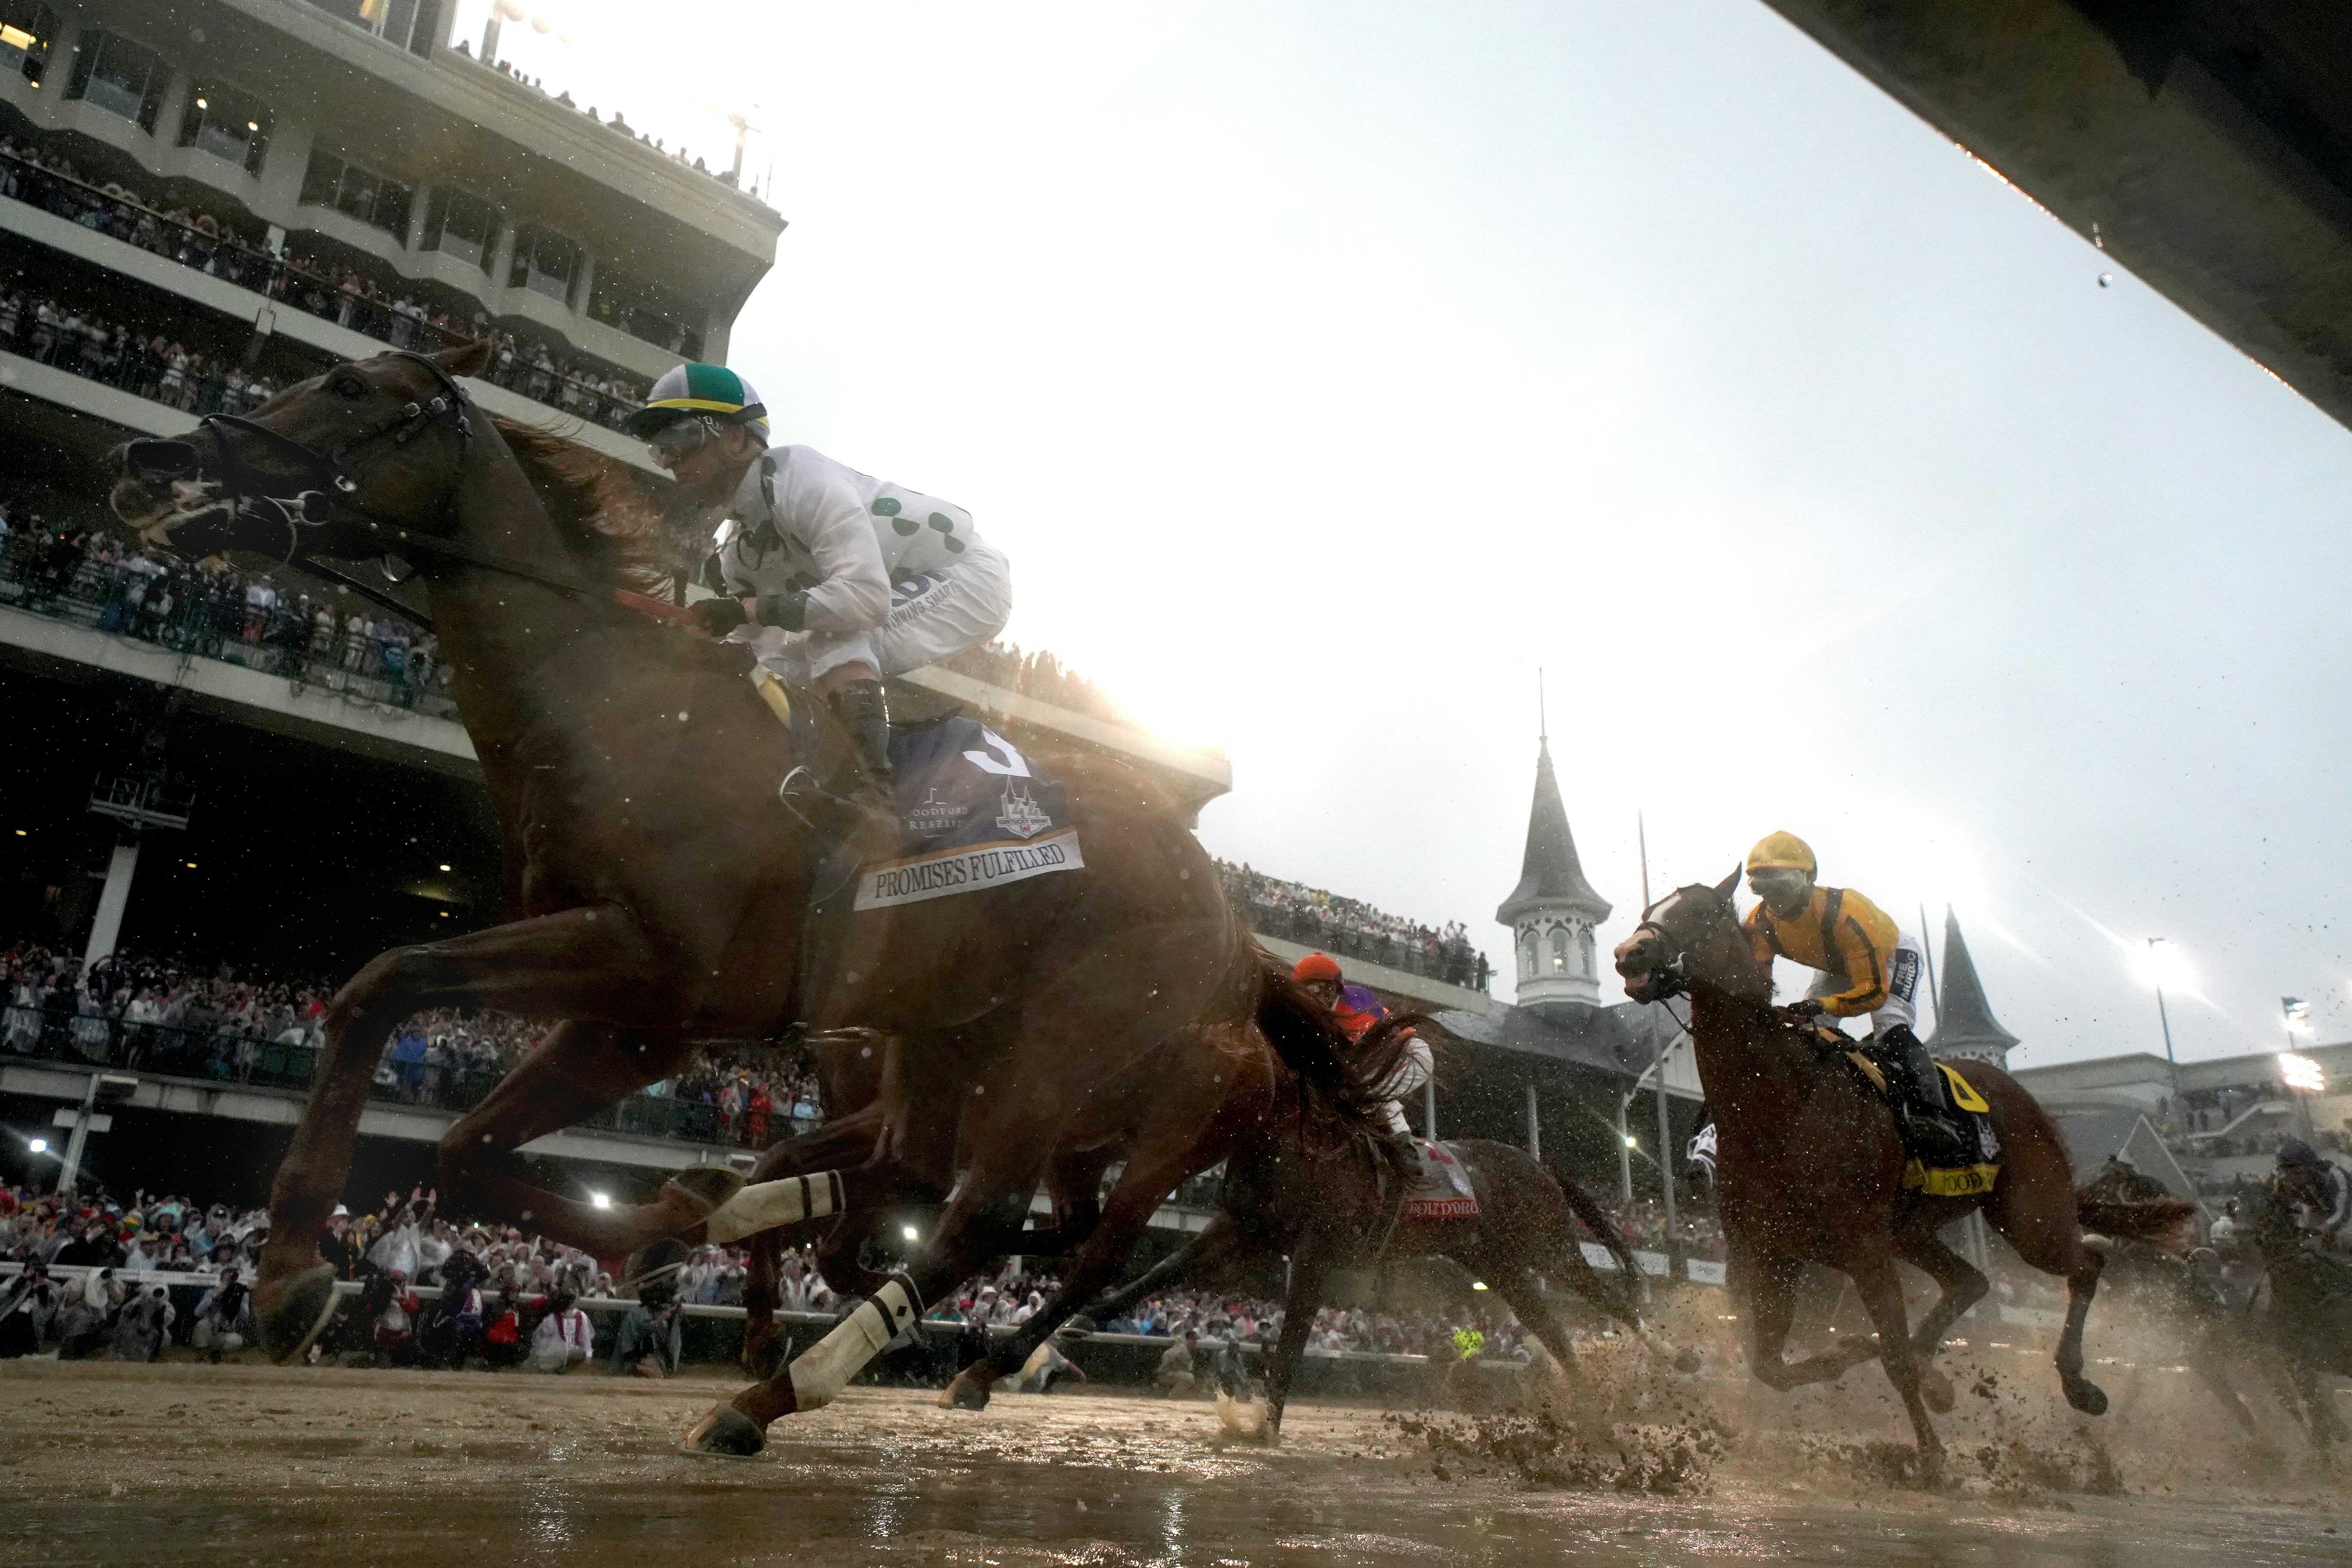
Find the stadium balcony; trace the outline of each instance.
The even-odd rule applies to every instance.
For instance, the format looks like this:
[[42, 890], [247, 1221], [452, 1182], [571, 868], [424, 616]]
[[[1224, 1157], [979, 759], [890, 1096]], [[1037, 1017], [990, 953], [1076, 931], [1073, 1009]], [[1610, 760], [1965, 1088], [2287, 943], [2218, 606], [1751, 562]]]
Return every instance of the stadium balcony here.
[[[618, 426], [638, 405], [639, 379], [608, 368], [598, 376], [580, 373], [528, 333], [511, 333], [477, 318], [467, 331], [434, 321], [407, 295], [360, 285], [361, 274], [347, 269], [341, 278], [292, 262], [222, 226], [184, 223], [128, 197], [52, 169], [19, 151], [0, 152], [0, 231], [105, 273], [130, 279], [233, 322], [259, 342], [277, 335], [326, 356], [307, 369], [313, 374], [332, 362], [368, 357], [388, 347], [429, 353], [467, 342], [487, 331], [494, 348], [493, 363], [471, 384], [476, 396], [491, 413], [544, 426], [551, 415], [574, 423], [565, 433], [606, 455], [656, 473], [642, 445], [619, 434]], [[187, 414], [238, 409], [195, 408], [192, 400], [173, 417], [142, 421], [134, 427], [149, 433], [178, 434], [193, 424]], [[174, 320], [151, 324], [179, 336], [184, 322]], [[55, 356], [72, 368], [84, 362], [76, 354]]]
[[[12, 1005], [0, 1009], [0, 1100], [54, 1101], [58, 1127], [70, 1125], [75, 1103], [87, 1106], [96, 1075], [136, 1079], [136, 1087], [112, 1100], [109, 1114], [148, 1113], [268, 1125], [290, 1132], [310, 1091], [320, 1053], [314, 1045], [285, 1037], [265, 1038], [222, 1028], [186, 1028], [67, 1010]], [[730, 1118], [707, 1100], [640, 1092], [524, 1146], [523, 1153], [614, 1172], [661, 1173], [708, 1163], [729, 1163], [748, 1172], [757, 1153], [743, 1117]], [[480, 1067], [428, 1077], [391, 1060], [389, 1050], [375, 1077], [359, 1130], [362, 1137], [432, 1147], [504, 1077], [505, 1066]], [[1188, 1234], [1202, 1229], [1221, 1201], [1221, 1168], [1187, 1179], [1154, 1215], [1154, 1228]], [[792, 1116], [780, 1108], [764, 1131], [778, 1139], [812, 1128], [816, 1118]], [[1052, 1209], [1042, 1193], [1031, 1205], [1042, 1224]], [[1121, 1167], [1115, 1164], [1103, 1174], [1104, 1192], [1117, 1182]]]

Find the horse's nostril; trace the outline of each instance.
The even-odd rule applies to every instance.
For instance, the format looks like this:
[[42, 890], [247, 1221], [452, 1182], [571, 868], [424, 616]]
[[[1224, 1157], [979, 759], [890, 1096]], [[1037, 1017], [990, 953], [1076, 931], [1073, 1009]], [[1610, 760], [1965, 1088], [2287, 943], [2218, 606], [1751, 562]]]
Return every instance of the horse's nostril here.
[[200, 459], [193, 444], [173, 439], [142, 439], [127, 443], [121, 450], [122, 468], [128, 473], [152, 483], [194, 476], [200, 467]]

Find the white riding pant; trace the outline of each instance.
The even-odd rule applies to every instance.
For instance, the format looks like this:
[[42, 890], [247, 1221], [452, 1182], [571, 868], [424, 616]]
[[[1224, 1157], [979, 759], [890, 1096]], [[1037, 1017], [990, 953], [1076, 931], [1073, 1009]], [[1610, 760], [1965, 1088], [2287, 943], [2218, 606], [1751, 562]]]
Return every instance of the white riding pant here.
[[[1906, 933], [1901, 933], [1894, 952], [1888, 957], [1885, 1002], [1869, 1015], [1874, 1034], [1882, 1036], [1893, 1026], [1914, 1026], [1916, 1017], [1916, 998], [1926, 970], [1926, 953], [1919, 941]], [[1818, 973], [1807, 991], [1808, 997], [1818, 998], [1832, 995], [1848, 988], [1850, 981], [1824, 971]]]
[[1013, 608], [1009, 562], [990, 545], [975, 542], [961, 557], [941, 571], [916, 575], [893, 585], [890, 610], [881, 626], [853, 631], [784, 631], [774, 627], [741, 628], [729, 639], [751, 642], [761, 663], [790, 685], [807, 689], [835, 668], [864, 662], [887, 677], [983, 645], [1002, 632]]

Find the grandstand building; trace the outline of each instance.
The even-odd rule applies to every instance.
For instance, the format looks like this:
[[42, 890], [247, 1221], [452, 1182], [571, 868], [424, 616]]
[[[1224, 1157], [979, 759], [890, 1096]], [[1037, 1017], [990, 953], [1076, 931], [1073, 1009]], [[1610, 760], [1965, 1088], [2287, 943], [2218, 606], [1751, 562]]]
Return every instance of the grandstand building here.
[[[112, 531], [102, 456], [130, 437], [182, 435], [206, 413], [238, 413], [340, 360], [488, 338], [494, 360], [468, 393], [494, 415], [548, 425], [650, 472], [642, 446], [616, 433], [649, 383], [684, 356], [724, 362], [736, 313], [771, 267], [785, 221], [725, 168], [703, 168], [626, 127], [629, 104], [580, 105], [503, 69], [490, 38], [453, 39], [449, 0], [0, 0], [0, 949], [28, 942], [91, 961], [113, 952], [183, 956], [197, 972], [265, 980], [340, 978], [384, 947], [490, 924], [500, 916], [499, 852], [474, 757], [425, 632], [297, 572], [240, 573], [147, 558]], [[178, 1183], [191, 1163], [254, 1196], [290, 1132], [311, 1063], [303, 1046], [184, 1028], [76, 1021], [70, 992], [62, 1007], [0, 1022], [0, 1120], [30, 1136], [58, 1114], [83, 1130], [87, 1166], [119, 1188]], [[1160, 742], [1014, 661], [917, 672], [910, 684], [983, 713], [1017, 740], [1117, 752], [1145, 766], [1194, 809], [1230, 786], [1223, 755]], [[703, 1158], [749, 1157], [707, 1108], [646, 1098], [534, 1148], [589, 1180], [625, 1184]], [[363, 1126], [361, 1184], [425, 1176], [435, 1141], [477, 1089], [458, 1068], [389, 1062]]]

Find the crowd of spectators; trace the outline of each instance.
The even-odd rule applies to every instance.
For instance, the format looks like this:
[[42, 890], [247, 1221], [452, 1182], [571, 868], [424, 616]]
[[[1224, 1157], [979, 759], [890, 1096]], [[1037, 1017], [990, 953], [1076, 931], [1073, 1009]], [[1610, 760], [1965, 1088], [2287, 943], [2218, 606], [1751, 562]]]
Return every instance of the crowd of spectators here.
[[[612, 1369], [652, 1376], [677, 1370], [681, 1302], [740, 1302], [746, 1259], [738, 1248], [705, 1247], [677, 1273], [617, 1284], [589, 1255], [514, 1228], [457, 1225], [436, 1214], [434, 1194], [388, 1192], [380, 1210], [355, 1216], [338, 1205], [320, 1248], [341, 1279], [360, 1285], [356, 1305], [341, 1318], [312, 1357], [352, 1364], [521, 1366], [558, 1373], [593, 1358], [595, 1332], [577, 1303], [589, 1297], [631, 1300], [615, 1336]], [[150, 1362], [176, 1343], [221, 1359], [254, 1339], [250, 1289], [269, 1224], [266, 1212], [142, 1192], [125, 1205], [98, 1187], [63, 1195], [0, 1186], [0, 1263], [21, 1265], [16, 1279], [0, 1284], [0, 1359], [55, 1351], [64, 1360], [97, 1356]], [[787, 1310], [830, 1310], [834, 1302], [803, 1251], [786, 1250]], [[157, 1275], [191, 1274], [200, 1293], [185, 1321]]]
[[0, 289], [0, 352], [18, 353], [86, 379], [100, 382], [138, 396], [201, 416], [244, 413], [268, 401], [279, 388], [275, 379], [218, 355], [208, 357], [176, 340], [161, 326], [75, 307], [33, 289]]
[[1231, 897], [1258, 931], [1314, 946], [1338, 956], [1362, 959], [1470, 989], [1485, 992], [1494, 972], [1484, 955], [1471, 946], [1466, 928], [1457, 921], [1434, 928], [1387, 913], [1358, 900], [1269, 876], [1250, 867], [1218, 860], [1215, 864]]
[[[308, 1086], [313, 1070], [325, 1009], [335, 987], [327, 982], [241, 978], [227, 969], [209, 974], [151, 956], [118, 952], [84, 971], [78, 958], [33, 944], [0, 951], [0, 1055], [39, 1056], [224, 1081]], [[652, 1086], [639, 1100], [670, 1107], [700, 1108], [696, 1118], [650, 1121], [614, 1113], [623, 1130], [660, 1131], [756, 1149], [822, 1121], [818, 1079], [803, 1056], [782, 1048], [759, 1048], [741, 1056], [704, 1053], [677, 1076]], [[373, 1076], [378, 1098], [450, 1110], [469, 1109], [545, 1035], [550, 1025], [500, 1014], [437, 1010], [415, 1015], [395, 1031]]]
[[738, 186], [738, 178], [733, 169], [711, 171], [701, 155], [690, 155], [683, 144], [674, 150], [667, 146], [665, 139], [649, 135], [626, 123], [624, 111], [616, 110], [609, 121], [603, 120], [596, 106], [581, 107], [565, 88], [550, 94], [541, 77], [525, 75], [502, 58], [490, 62], [475, 58], [470, 40], [459, 40], [453, 52], [548, 99], [551, 102], [577, 110], [593, 121], [617, 134], [628, 137], [666, 155], [682, 166], [702, 173], [731, 188]]
[[269, 574], [238, 571], [215, 557], [189, 564], [121, 537], [113, 530], [50, 521], [24, 503], [0, 500], [0, 603], [89, 622], [99, 630], [261, 670], [368, 701], [446, 715], [455, 713], [447, 670], [431, 635], [390, 614], [345, 596], [281, 589]]
[[[67, 219], [398, 348], [426, 352], [488, 338], [493, 353], [482, 377], [582, 420], [617, 429], [646, 395], [642, 381], [492, 324], [482, 310], [443, 308], [347, 262], [293, 247], [273, 248], [252, 222], [176, 206], [159, 210], [115, 181], [93, 184], [71, 162], [27, 139], [0, 135], [0, 195], [29, 202]], [[279, 388], [275, 379], [188, 349], [166, 333], [20, 290], [0, 296], [0, 350], [30, 354], [66, 370], [195, 414], [238, 413], [265, 402]]]

